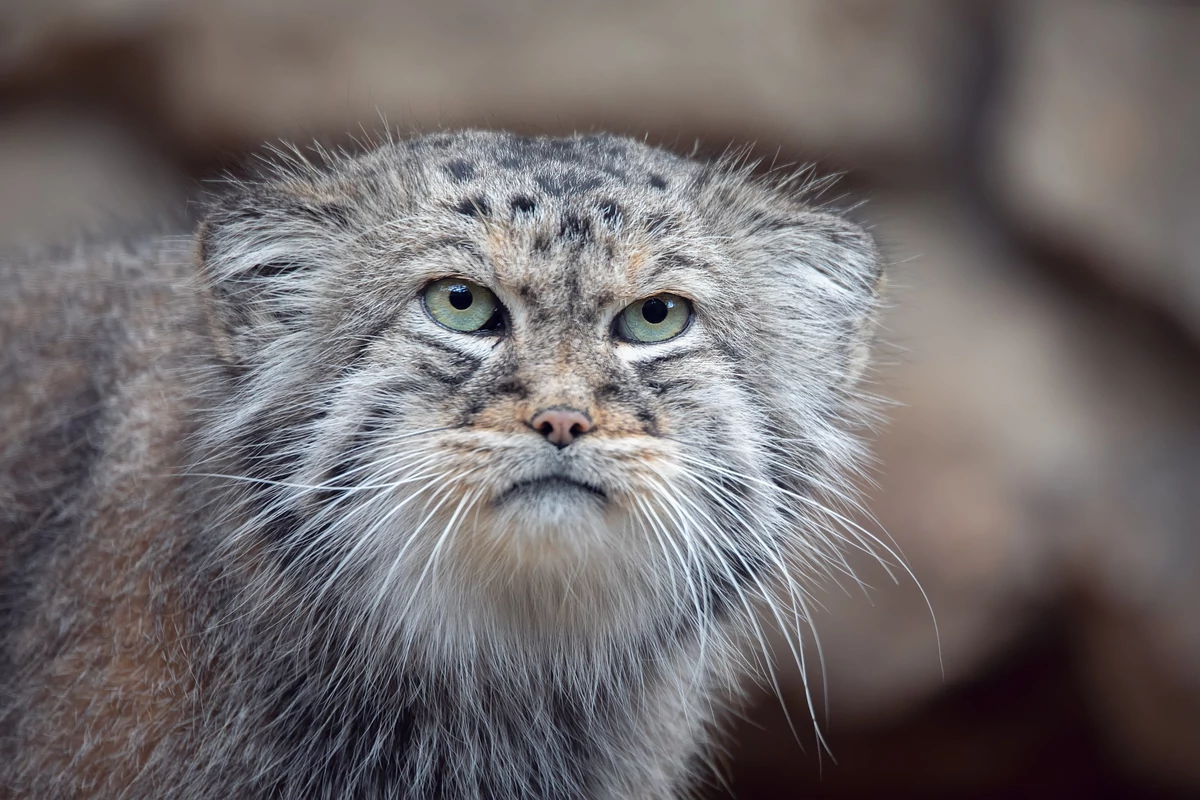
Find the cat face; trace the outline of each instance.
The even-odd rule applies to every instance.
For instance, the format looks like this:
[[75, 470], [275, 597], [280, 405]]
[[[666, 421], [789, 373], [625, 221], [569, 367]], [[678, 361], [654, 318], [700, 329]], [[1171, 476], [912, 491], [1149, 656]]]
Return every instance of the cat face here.
[[384, 146], [369, 155], [313, 168], [294, 163], [262, 184], [244, 187], [214, 209], [201, 234], [202, 271], [213, 296], [214, 331], [233, 378], [208, 429], [209, 449], [230, 459], [247, 512], [229, 536], [268, 554], [315, 599], [347, 599], [391, 619], [461, 612], [460, 624], [564, 630], [585, 616], [601, 627], [679, 615], [694, 619], [744, 611], [746, 596], [837, 559], [819, 498], [837, 487], [857, 452], [846, 421], [880, 271], [868, 237], [839, 218], [805, 209], [789, 194], [724, 165], [703, 165], [620, 138], [530, 139], [500, 134], [441, 134]]

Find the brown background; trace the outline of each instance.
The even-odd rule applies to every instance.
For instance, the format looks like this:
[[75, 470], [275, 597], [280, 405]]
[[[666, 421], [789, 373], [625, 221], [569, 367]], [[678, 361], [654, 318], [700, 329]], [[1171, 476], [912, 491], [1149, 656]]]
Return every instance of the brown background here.
[[189, 212], [187, 198], [266, 139], [347, 141], [357, 131], [479, 125], [549, 133], [608, 128], [688, 151], [697, 138], [706, 151], [751, 141], [763, 157], [849, 171], [837, 189], [858, 200], [895, 266], [877, 390], [898, 402], [876, 439], [881, 465], [869, 504], [905, 554], [937, 614], [942, 670], [931, 615], [911, 579], [891, 580], [864, 558], [861, 575], [874, 588], [819, 591], [829, 704], [821, 726], [839, 763], [817, 755], [795, 671], [783, 670], [785, 693], [807, 752], [801, 753], [774, 698], [763, 695], [731, 745], [731, 779], [738, 797], [867, 794], [1162, 794], [1200, 792], [1200, 76], [1200, 8], [1191, 3], [709, 0], [447, 0], [417, 4], [374, 0], [10, 0], [0, 6], [0, 249], [7, 250]]

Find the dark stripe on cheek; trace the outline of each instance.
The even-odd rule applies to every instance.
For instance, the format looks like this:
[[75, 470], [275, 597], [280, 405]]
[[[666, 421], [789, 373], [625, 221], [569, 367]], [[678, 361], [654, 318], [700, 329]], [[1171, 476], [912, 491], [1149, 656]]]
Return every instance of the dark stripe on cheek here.
[[460, 425], [464, 426], [469, 425], [471, 421], [489, 405], [489, 398], [482, 393], [477, 393], [469, 398], [469, 403], [463, 411]]
[[460, 386], [472, 377], [480, 365], [480, 360], [465, 356], [460, 355], [440, 360], [424, 359], [414, 361], [413, 366], [418, 373], [445, 386], [452, 387]]
[[464, 374], [460, 372], [451, 372], [443, 370], [436, 366], [426, 363], [418, 363], [413, 366], [419, 374], [426, 378], [446, 387], [455, 387], [460, 386], [469, 379], [470, 374]]
[[644, 376], [640, 376], [647, 387], [657, 396], [662, 396], [670, 392], [687, 391], [695, 388], [695, 382], [689, 379], [660, 379]]
[[658, 425], [656, 415], [647, 407], [639, 407], [635, 412], [636, 418], [641, 422], [646, 433], [653, 436], [658, 435]]
[[500, 396], [512, 396], [519, 400], [527, 399], [528, 395], [528, 389], [519, 379], [508, 379], [496, 383], [494, 387], [495, 393]]
[[403, 336], [408, 340], [457, 358], [467, 359], [478, 365], [478, 359], [467, 355], [450, 343], [438, 337], [412, 331], [406, 331]]
[[361, 467], [375, 455], [379, 449], [385, 446], [380, 435], [396, 415], [394, 407], [381, 404], [376, 404], [367, 410], [350, 440], [344, 454], [325, 475], [326, 481], [337, 486], [355, 486], [360, 482], [364, 471]]
[[653, 358], [643, 360], [636, 362], [635, 368], [641, 376], [644, 370], [648, 370], [662, 365], [678, 361], [702, 354], [704, 350], [700, 348], [693, 348], [675, 350]]
[[717, 348], [735, 364], [744, 360], [743, 354], [728, 341], [720, 337], [713, 337]]

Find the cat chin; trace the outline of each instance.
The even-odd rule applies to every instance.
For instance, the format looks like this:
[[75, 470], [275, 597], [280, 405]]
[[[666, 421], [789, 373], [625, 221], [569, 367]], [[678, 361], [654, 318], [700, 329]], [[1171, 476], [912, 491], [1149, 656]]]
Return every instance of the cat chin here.
[[605, 558], [608, 551], [628, 536], [620, 515], [604, 501], [586, 489], [571, 485], [555, 483], [526, 490], [507, 496], [502, 503], [491, 506], [472, 518], [462, 532], [464, 537], [483, 546], [500, 562], [507, 562], [509, 570], [567, 568], [574, 569]]
[[[423, 534], [402, 553], [388, 548], [381, 550], [362, 592], [383, 625], [393, 622], [439, 630], [452, 640], [469, 640], [477, 636], [526, 641], [559, 642], [566, 638], [607, 639], [625, 634], [631, 620], [665, 602], [662, 597], [662, 545], [638, 523], [621, 499], [572, 480], [541, 479], [522, 483], [459, 514], [450, 510], [428, 521]], [[404, 548], [408, 527], [420, 521], [420, 509], [413, 509], [411, 517], [399, 519], [397, 536], [379, 538], [393, 541], [395, 548]]]
[[596, 517], [602, 518], [608, 502], [607, 494], [594, 486], [570, 479], [556, 477], [516, 483], [493, 502], [492, 507], [499, 518], [517, 526], [523, 523], [532, 528], [549, 532], [559, 530], [569, 536], [573, 529], [580, 527], [591, 528]]
[[[377, 619], [380, 625], [439, 632], [433, 650], [451, 659], [459, 657], [458, 648], [469, 642], [473, 647], [496, 646], [502, 652], [557, 651], [564, 647], [599, 647], [655, 626], [664, 608], [672, 608], [676, 598], [661, 586], [662, 570], [638, 529], [592, 500], [565, 492], [532, 496], [496, 509], [473, 512], [446, 542], [441, 556], [415, 592], [425, 557], [416, 558], [400, 567], [404, 575], [393, 580]], [[379, 589], [372, 585], [365, 594], [375, 596]]]
[[447, 556], [456, 563], [457, 569], [508, 586], [524, 583], [551, 587], [562, 581], [578, 581], [581, 576], [610, 586], [619, 584], [630, 572], [632, 562], [645, 565], [654, 555], [648, 551], [652, 543], [620, 505], [599, 497], [591, 490], [567, 484], [550, 483], [507, 495], [503, 502], [490, 504], [464, 519]]

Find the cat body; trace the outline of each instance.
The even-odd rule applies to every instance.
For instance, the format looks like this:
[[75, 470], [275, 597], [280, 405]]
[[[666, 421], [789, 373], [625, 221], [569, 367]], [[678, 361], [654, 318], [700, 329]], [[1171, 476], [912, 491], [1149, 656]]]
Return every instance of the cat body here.
[[463, 131], [386, 142], [359, 156], [282, 154], [272, 170], [213, 199], [194, 236], [163, 235], [0, 268], [0, 784], [14, 797], [250, 797], [677, 797], [695, 785], [724, 702], [737, 694], [747, 640], [761, 639], [760, 604], [785, 628], [803, 618], [803, 585], [841, 562], [827, 504], [858, 460], [853, 389], [862, 367], [882, 269], [869, 236], [841, 217], [805, 206], [801, 193], [725, 162], [701, 163], [615, 136], [535, 138]]

